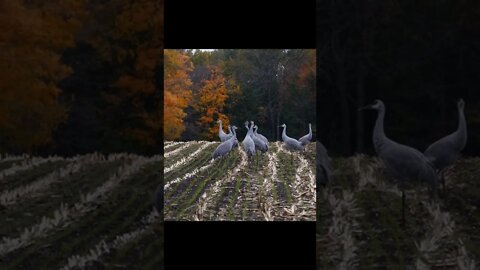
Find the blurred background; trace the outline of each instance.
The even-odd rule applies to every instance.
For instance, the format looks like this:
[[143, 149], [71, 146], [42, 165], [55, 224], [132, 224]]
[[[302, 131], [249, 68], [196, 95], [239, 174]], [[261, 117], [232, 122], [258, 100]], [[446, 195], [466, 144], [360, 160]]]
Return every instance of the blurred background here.
[[237, 125], [237, 138], [241, 141], [246, 133], [244, 121], [253, 120], [258, 126], [258, 132], [271, 140], [281, 139], [281, 130], [277, 127], [283, 123], [287, 123], [287, 134], [291, 137], [299, 138], [308, 133], [308, 123], [312, 123], [312, 129], [315, 130], [316, 116], [316, 55], [314, 49], [226, 49], [204, 50], [191, 49], [187, 50], [165, 50], [164, 112], [165, 140], [218, 140], [218, 119], [222, 119], [224, 132], [228, 125]]
[[107, 152], [130, 152], [142, 154], [159, 153], [162, 148], [161, 112], [163, 67], [162, 61], [163, 43], [163, 1], [151, 0], [130, 1], [126, 0], [110, 0], [104, 1], [80, 0], [26, 1], [25, 0], [0, 1], [0, 152], [17, 153], [73, 155], [96, 151]]
[[370, 103], [375, 99], [382, 99], [386, 105], [385, 128], [386, 135], [393, 140], [416, 148], [423, 152], [433, 142], [455, 131], [458, 123], [457, 98], [464, 98], [468, 133], [468, 141], [463, 153], [467, 155], [480, 155], [480, 38], [480, 5], [478, 1], [469, 0], [457, 1], [356, 1], [343, 1], [317, 1], [317, 15], [317, 47], [319, 88], [318, 99], [319, 112], [318, 121], [319, 136], [331, 155], [349, 156], [357, 152], [373, 153], [372, 132], [377, 113], [373, 111], [358, 112], [358, 108]]

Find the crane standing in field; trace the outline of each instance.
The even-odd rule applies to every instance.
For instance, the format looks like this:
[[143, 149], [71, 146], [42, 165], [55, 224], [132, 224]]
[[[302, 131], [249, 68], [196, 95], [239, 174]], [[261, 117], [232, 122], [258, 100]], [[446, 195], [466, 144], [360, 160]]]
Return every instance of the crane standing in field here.
[[267, 138], [261, 134], [260, 135], [257, 131], [258, 127], [256, 124], [254, 127], [254, 132], [255, 136], [256, 136], [265, 142], [267, 145], [268, 147], [269, 142]]
[[266, 153], [268, 150], [268, 143], [266, 143], [260, 138], [256, 136], [255, 132], [253, 132], [254, 125], [255, 127], [254, 121], [250, 121], [251, 126], [250, 129], [251, 130], [250, 135], [253, 141], [254, 141], [256, 152], [255, 154], [256, 166], [258, 166], [259, 158], [258, 156], [259, 152], [264, 153]]
[[227, 155], [233, 148], [236, 140], [237, 140], [235, 131], [237, 128], [236, 126], [232, 126], [232, 133], [233, 133], [230, 139], [220, 144], [214, 151], [212, 155], [212, 158], [215, 159], [219, 157], [223, 157]]
[[232, 126], [230, 126], [228, 127], [229, 133], [226, 135], [231, 136], [235, 136], [235, 138], [236, 138], [234, 142], [233, 147], [237, 147], [238, 145], [238, 139], [236, 137], [236, 133], [235, 135], [233, 131], [232, 133]]
[[[304, 151], [304, 146], [297, 140], [286, 135], [286, 124], [282, 124], [282, 125], [278, 127], [283, 127], [282, 138], [283, 141], [287, 149], [297, 151]], [[293, 157], [291, 154], [291, 161], [293, 164]]]
[[268, 151], [268, 143], [267, 143], [256, 135], [253, 131], [254, 126], [255, 126], [253, 121], [250, 121], [251, 125], [250, 129], [252, 130], [250, 134], [255, 144], [255, 149], [258, 151], [262, 151], [260, 152], [264, 153]]
[[242, 143], [244, 149], [247, 154], [248, 157], [253, 156], [255, 153], [255, 144], [251, 136], [251, 128], [249, 128], [248, 121], [246, 121], [245, 124], [245, 126], [248, 131]]
[[466, 144], [467, 140], [467, 131], [466, 122], [464, 114], [464, 100], [460, 99], [457, 103], [458, 115], [458, 126], [456, 131], [449, 135], [440, 139], [432, 144], [427, 148], [425, 152], [425, 156], [432, 162], [434, 166], [437, 170], [442, 181], [443, 191], [445, 193], [445, 177], [443, 174], [444, 169], [454, 163], [457, 158], [459, 157], [460, 153], [464, 148]]
[[316, 143], [316, 176], [317, 192], [319, 186], [328, 184], [330, 182], [331, 174], [331, 169], [330, 158], [328, 157], [328, 153], [326, 149], [321, 142], [317, 140]]
[[301, 144], [303, 146], [305, 146], [311, 142], [312, 138], [312, 132], [311, 123], [309, 123], [309, 133], [306, 135], [302, 137], [298, 140]]
[[221, 141], [222, 142], [224, 142], [231, 138], [231, 135], [227, 134], [223, 131], [222, 125], [222, 121], [220, 119], [216, 121], [218, 122], [216, 123], [219, 123], [219, 130], [218, 134]]
[[384, 164], [387, 173], [396, 180], [400, 182], [400, 186], [402, 191], [402, 223], [405, 227], [405, 185], [407, 181], [417, 180], [428, 183], [431, 196], [435, 192], [437, 185], [437, 176], [432, 165], [422, 153], [411, 147], [397, 143], [387, 138], [384, 132], [384, 127], [385, 105], [381, 100], [376, 100], [371, 104], [359, 109], [359, 110], [368, 109], [375, 109], [378, 113], [373, 133], [373, 143], [376, 152]]

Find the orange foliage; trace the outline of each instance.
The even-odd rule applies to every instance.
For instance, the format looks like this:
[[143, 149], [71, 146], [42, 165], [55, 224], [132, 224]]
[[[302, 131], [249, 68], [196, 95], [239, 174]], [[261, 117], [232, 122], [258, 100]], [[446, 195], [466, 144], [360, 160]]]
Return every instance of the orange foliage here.
[[[101, 59], [118, 68], [121, 72], [111, 88], [103, 91], [102, 95], [110, 107], [105, 109], [122, 111], [122, 115], [118, 116], [125, 125], [118, 127], [117, 131], [126, 137], [146, 146], [155, 145], [160, 139], [159, 134], [162, 126], [161, 103], [161, 94], [158, 85], [158, 70], [162, 67], [163, 61], [162, 57], [163, 35], [163, 1], [153, 0], [139, 0], [134, 2], [127, 0], [108, 0], [91, 7], [93, 11], [90, 17], [90, 21], [86, 23], [86, 40], [95, 48]], [[127, 102], [129, 106], [121, 106]], [[114, 16], [108, 16], [104, 14], [111, 14]], [[129, 108], [125, 112], [125, 107]]]
[[229, 123], [229, 118], [222, 112], [225, 106], [225, 102], [228, 97], [227, 92], [227, 83], [225, 78], [218, 68], [214, 67], [210, 67], [211, 74], [209, 79], [202, 82], [202, 87], [199, 93], [199, 99], [194, 108], [199, 112], [201, 116], [198, 123], [202, 130], [206, 131], [203, 135], [209, 139], [216, 139], [218, 135], [218, 126], [215, 122], [219, 119], [221, 120], [225, 131]]
[[29, 151], [47, 143], [51, 140], [53, 130], [66, 118], [66, 109], [57, 101], [60, 91], [57, 84], [72, 72], [70, 68], [61, 63], [61, 54], [66, 48], [74, 46], [74, 36], [84, 15], [82, 1], [73, 0], [57, 1], [30, 1], [11, 0], [7, 1], [0, 1], [0, 132], [3, 145], [9, 147], [2, 150]]
[[187, 55], [175, 50], [165, 50], [164, 53], [165, 60], [164, 81], [164, 136], [166, 140], [174, 140], [179, 138], [185, 129], [183, 120], [186, 115], [184, 110], [188, 105], [191, 100], [191, 92], [190, 88], [192, 84], [188, 74], [193, 70], [193, 65]]
[[297, 81], [300, 87], [309, 87], [306, 85], [312, 82], [312, 81], [315, 82], [316, 74], [316, 57], [315, 50], [304, 50], [305, 53], [304, 60], [300, 65], [298, 68], [298, 79]]

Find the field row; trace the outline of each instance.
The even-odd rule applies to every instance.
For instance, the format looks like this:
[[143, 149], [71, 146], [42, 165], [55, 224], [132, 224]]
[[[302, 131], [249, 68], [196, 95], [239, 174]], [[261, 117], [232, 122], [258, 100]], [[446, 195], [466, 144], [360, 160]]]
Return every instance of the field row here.
[[475, 264], [479, 259], [480, 242], [479, 233], [480, 215], [477, 196], [480, 185], [472, 176], [480, 173], [479, 159], [464, 160], [456, 165], [448, 174], [447, 179], [448, 193], [442, 194], [438, 200], [430, 199], [425, 186], [413, 186], [406, 190], [406, 228], [401, 227], [401, 191], [384, 176], [382, 166], [378, 159], [359, 155], [351, 158], [334, 160], [334, 177], [332, 183], [318, 192], [317, 227], [317, 266], [321, 268], [400, 269], [475, 269]]
[[315, 220], [315, 177], [314, 173], [315, 145], [311, 144], [305, 153], [292, 153], [284, 149], [279, 142], [271, 143], [269, 151], [265, 154], [258, 154], [249, 159], [241, 147], [235, 149], [225, 158], [212, 161], [211, 155], [214, 149], [218, 146], [218, 142], [195, 141], [167, 143], [165, 147], [165, 216], [166, 220], [311, 220]]
[[163, 168], [163, 158], [159, 156], [149, 158], [127, 154], [111, 155], [107, 157], [95, 153], [70, 159], [49, 161], [17, 172], [8, 176], [21, 180], [18, 184], [12, 184], [12, 188], [2, 189], [0, 196], [0, 216], [4, 222], [0, 228], [0, 269], [73, 269], [101, 265], [106, 268], [122, 265], [130, 269], [163, 269], [163, 230], [158, 213], [152, 208], [153, 192], [161, 180], [161, 168]]

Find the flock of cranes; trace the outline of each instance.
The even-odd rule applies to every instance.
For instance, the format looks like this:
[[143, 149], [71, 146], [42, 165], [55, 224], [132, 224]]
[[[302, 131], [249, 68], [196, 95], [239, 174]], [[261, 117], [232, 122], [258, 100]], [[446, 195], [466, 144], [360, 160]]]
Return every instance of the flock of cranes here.
[[[267, 138], [258, 132], [258, 126], [255, 125], [253, 121], [245, 121], [245, 128], [248, 130], [242, 143], [242, 146], [247, 154], [248, 158], [254, 156], [257, 152], [266, 153], [269, 148], [269, 142]], [[223, 131], [222, 121], [218, 119], [219, 129], [218, 136], [219, 136], [221, 143], [214, 151], [211, 158], [215, 159], [227, 156], [239, 144], [236, 133], [237, 127], [233, 125], [228, 128], [229, 132], [228, 134]], [[286, 135], [286, 124], [282, 124], [283, 129], [282, 138], [287, 148], [291, 150], [303, 151], [306, 145], [311, 142], [312, 134], [311, 124], [309, 124], [309, 133], [297, 140]], [[158, 185], [154, 195], [154, 205], [159, 213], [163, 212], [164, 204], [163, 202], [164, 198], [164, 192], [163, 183]]]
[[[257, 152], [266, 153], [269, 148], [269, 142], [267, 138], [258, 132], [258, 126], [255, 125], [254, 121], [246, 121], [244, 124], [247, 132], [243, 141], [242, 142], [242, 146], [249, 158], [255, 155]], [[219, 129], [218, 135], [222, 143], [213, 151], [212, 158], [214, 159], [227, 156], [238, 144], [237, 134], [236, 133], [237, 127], [233, 125], [228, 128], [229, 132], [228, 134], [223, 131], [222, 121], [218, 119]], [[306, 145], [311, 142], [312, 134], [311, 124], [309, 124], [309, 133], [297, 140], [286, 135], [286, 123], [278, 127], [283, 127], [282, 139], [287, 149], [297, 151], [303, 151]]]
[[[385, 105], [381, 100], [376, 100], [371, 104], [361, 108], [359, 110], [371, 109], [377, 111], [377, 117], [373, 132], [373, 143], [375, 151], [383, 163], [387, 174], [399, 183], [402, 193], [402, 224], [405, 225], [405, 187], [408, 182], [416, 181], [427, 184], [430, 196], [436, 197], [439, 176], [442, 180], [443, 191], [445, 191], [445, 178], [443, 174], [444, 170], [456, 161], [467, 142], [467, 130], [464, 112], [464, 102], [461, 98], [457, 103], [458, 115], [458, 129], [451, 134], [440, 139], [429, 146], [423, 153], [412, 147], [398, 143], [388, 138], [384, 131]], [[249, 158], [259, 152], [264, 153], [268, 151], [269, 140], [257, 131], [258, 127], [252, 122], [245, 121], [247, 132], [241, 144]], [[317, 140], [316, 172], [317, 176], [317, 186], [326, 185], [331, 181], [332, 169], [327, 149]], [[228, 134], [223, 131], [222, 121], [218, 119], [219, 127], [218, 135], [222, 143], [215, 149], [212, 155], [213, 159], [227, 156], [232, 150], [239, 145], [236, 132], [237, 126], [230, 126]], [[297, 140], [286, 135], [287, 124], [282, 124], [282, 139], [287, 149], [295, 151], [303, 151], [306, 145], [311, 142], [312, 138], [311, 124], [309, 124], [309, 133]], [[155, 206], [159, 212], [163, 210], [163, 185], [159, 184], [155, 194]]]

